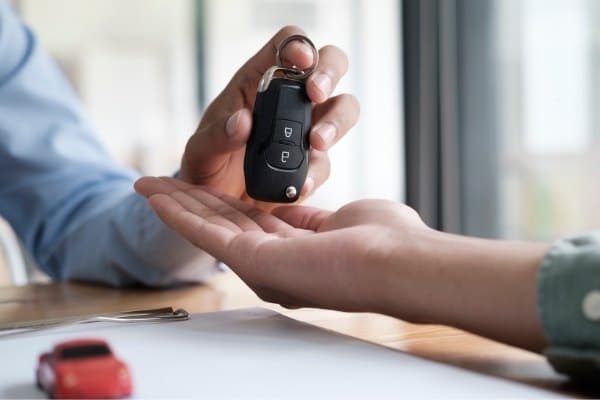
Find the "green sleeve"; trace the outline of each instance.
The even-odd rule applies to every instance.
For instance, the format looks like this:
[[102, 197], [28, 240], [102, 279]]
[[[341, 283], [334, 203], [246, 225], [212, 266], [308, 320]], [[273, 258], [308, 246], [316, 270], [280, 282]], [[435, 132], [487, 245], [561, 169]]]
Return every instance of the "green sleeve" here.
[[542, 262], [538, 278], [538, 304], [542, 324], [549, 346], [544, 352], [549, 361], [557, 371], [568, 375], [577, 380], [585, 380], [600, 384], [600, 230], [584, 235], [562, 239], [555, 243]]

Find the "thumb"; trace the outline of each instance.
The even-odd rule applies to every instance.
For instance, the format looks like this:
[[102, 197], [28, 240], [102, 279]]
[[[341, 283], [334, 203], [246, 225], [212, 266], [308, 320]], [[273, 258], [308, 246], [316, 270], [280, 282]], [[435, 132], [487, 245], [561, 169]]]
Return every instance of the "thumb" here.
[[203, 179], [215, 175], [221, 168], [225, 167], [231, 154], [244, 148], [250, 135], [252, 122], [252, 115], [250, 110], [243, 108], [233, 113], [216, 118], [210, 123], [200, 127], [189, 140], [186, 146], [181, 165], [180, 178], [190, 183], [203, 184]]

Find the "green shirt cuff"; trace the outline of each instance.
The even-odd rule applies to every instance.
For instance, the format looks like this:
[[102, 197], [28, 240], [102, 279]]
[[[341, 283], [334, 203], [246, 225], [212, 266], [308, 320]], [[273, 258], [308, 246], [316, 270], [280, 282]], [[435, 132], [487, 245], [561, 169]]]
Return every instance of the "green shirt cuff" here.
[[597, 351], [588, 349], [582, 350], [571, 348], [567, 348], [554, 346], [545, 350], [544, 354], [554, 369], [558, 372], [569, 376], [574, 380], [596, 385], [600, 384], [600, 351]]
[[[557, 370], [575, 377], [581, 375], [581, 367], [595, 377], [600, 371], [600, 230], [580, 236], [562, 239], [555, 243], [542, 262], [538, 277], [538, 304], [542, 326], [550, 346], [545, 352], [549, 360]], [[572, 367], [578, 364], [578, 368]]]

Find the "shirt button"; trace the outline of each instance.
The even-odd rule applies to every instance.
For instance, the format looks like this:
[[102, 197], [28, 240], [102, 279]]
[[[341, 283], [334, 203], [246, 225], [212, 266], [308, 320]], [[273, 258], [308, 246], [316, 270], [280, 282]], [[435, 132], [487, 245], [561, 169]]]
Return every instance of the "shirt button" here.
[[600, 321], [600, 290], [592, 290], [586, 294], [582, 302], [582, 308], [584, 316], [589, 320], [594, 321]]

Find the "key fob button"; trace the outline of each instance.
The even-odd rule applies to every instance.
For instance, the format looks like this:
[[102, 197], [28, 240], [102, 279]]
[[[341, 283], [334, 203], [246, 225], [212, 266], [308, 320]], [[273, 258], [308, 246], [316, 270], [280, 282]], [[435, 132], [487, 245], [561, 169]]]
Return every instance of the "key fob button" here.
[[284, 169], [290, 169], [288, 170], [296, 169], [300, 166], [303, 160], [303, 155], [301, 149], [297, 146], [278, 143], [272, 143], [266, 150], [266, 158], [269, 164], [277, 168]]
[[302, 134], [302, 124], [298, 122], [280, 119], [275, 121], [275, 127], [273, 139], [274, 142], [290, 142], [296, 145], [300, 145]]

